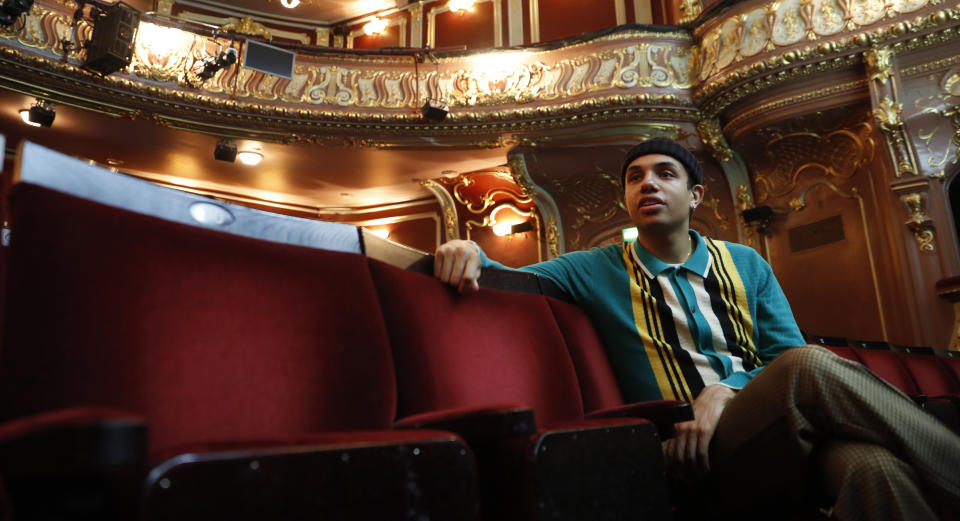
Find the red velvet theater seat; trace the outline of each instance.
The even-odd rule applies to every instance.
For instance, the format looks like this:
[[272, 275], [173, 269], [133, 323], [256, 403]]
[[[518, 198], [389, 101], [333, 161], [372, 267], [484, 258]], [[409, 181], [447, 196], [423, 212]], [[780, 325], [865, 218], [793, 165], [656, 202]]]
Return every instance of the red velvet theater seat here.
[[[482, 289], [477, 293], [460, 295], [433, 278], [370, 260], [370, 266], [388, 325], [397, 373], [399, 425], [434, 426], [457, 430], [476, 451], [481, 474], [481, 509], [486, 519], [663, 519], [668, 513], [661, 448], [654, 425], [635, 419], [585, 420], [576, 371], [545, 296]], [[539, 431], [527, 417], [511, 423], [510, 418], [525, 409], [533, 409]]]
[[661, 438], [670, 438], [674, 434], [673, 423], [693, 420], [692, 408], [687, 402], [666, 400], [625, 404], [601, 341], [589, 317], [577, 305], [551, 298], [547, 301], [564, 338], [577, 374], [587, 418], [604, 418], [623, 417], [644, 418], [656, 424]]
[[[94, 202], [30, 183], [26, 177], [11, 194], [13, 234], [0, 381], [0, 421], [18, 420], [29, 428], [0, 430], [0, 452], [50, 451], [43, 439], [65, 435], [57, 423], [30, 420], [64, 410], [107, 407], [145, 422], [148, 455], [140, 457], [140, 483], [147, 469], [153, 468], [145, 482], [141, 518], [247, 518], [268, 516], [287, 519], [326, 518], [354, 509], [361, 518], [387, 518], [415, 512], [431, 518], [468, 519], [476, 514], [473, 462], [465, 445], [452, 434], [432, 432], [351, 432], [389, 429], [396, 414], [394, 371], [379, 304], [364, 256], [254, 239], [201, 226], [191, 226]], [[19, 503], [39, 485], [33, 468], [13, 463], [0, 468], [15, 507], [22, 511], [38, 505]], [[79, 447], [121, 435], [86, 417], [72, 443]], [[77, 182], [90, 166], [66, 162], [69, 182]], [[289, 230], [292, 223], [285, 217], [275, 230]], [[137, 435], [131, 426], [124, 435], [135, 445]], [[167, 198], [171, 191], [151, 186], [140, 198], [157, 189]], [[101, 192], [111, 190], [110, 184], [96, 186]]]

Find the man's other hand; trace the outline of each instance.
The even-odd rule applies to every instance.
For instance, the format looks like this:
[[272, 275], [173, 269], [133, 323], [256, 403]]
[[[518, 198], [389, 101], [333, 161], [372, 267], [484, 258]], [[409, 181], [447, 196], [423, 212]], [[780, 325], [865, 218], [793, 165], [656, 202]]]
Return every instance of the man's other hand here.
[[693, 402], [694, 420], [675, 424], [676, 436], [665, 443], [665, 454], [668, 465], [676, 476], [689, 480], [694, 480], [702, 477], [710, 470], [709, 455], [709, 447], [722, 413], [727, 404], [735, 395], [735, 391], [727, 386], [716, 384], [705, 388]]
[[434, 267], [434, 275], [441, 281], [452, 286], [456, 286], [459, 292], [479, 290], [478, 280], [481, 274], [481, 267], [482, 261], [479, 248], [474, 242], [463, 240], [451, 240], [441, 245], [435, 252]]

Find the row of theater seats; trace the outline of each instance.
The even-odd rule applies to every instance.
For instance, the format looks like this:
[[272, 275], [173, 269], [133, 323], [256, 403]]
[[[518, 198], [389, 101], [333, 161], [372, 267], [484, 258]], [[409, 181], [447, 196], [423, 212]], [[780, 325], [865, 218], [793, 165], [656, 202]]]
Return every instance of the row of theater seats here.
[[[22, 146], [7, 204], [12, 236], [4, 252], [6, 279], [0, 364], [0, 467], [2, 515], [15, 519], [408, 519], [412, 520], [529, 519], [668, 519], [671, 515], [660, 444], [675, 422], [692, 418], [690, 405], [673, 401], [625, 405], [591, 323], [577, 307], [541, 295], [535, 277], [507, 272], [486, 272], [482, 281], [520, 291], [483, 290], [463, 297], [418, 271], [430, 267], [423, 259], [345, 226], [268, 214], [162, 188], [106, 171], [28, 143]], [[374, 258], [393, 259], [408, 270]]]
[[[532, 275], [495, 271], [484, 272], [481, 292], [461, 297], [428, 276], [430, 259], [344, 226], [263, 213], [153, 186], [26, 144], [22, 149], [8, 208], [13, 237], [0, 258], [9, 272], [5, 289], [0, 370], [0, 517], [19, 519], [212, 519], [670, 519], [671, 509], [659, 445], [676, 422], [692, 418], [689, 405], [675, 402], [624, 404], [590, 319], [573, 305], [541, 295], [540, 282]], [[830, 346], [837, 354], [860, 361], [934, 410], [958, 393], [957, 358], [860, 347]], [[831, 344], [822, 336], [811, 343]]]
[[810, 343], [824, 346], [844, 358], [864, 364], [876, 374], [913, 398], [918, 403], [960, 434], [960, 352], [935, 350], [930, 347], [902, 346], [880, 341], [869, 341], [805, 334], [806, 340]]

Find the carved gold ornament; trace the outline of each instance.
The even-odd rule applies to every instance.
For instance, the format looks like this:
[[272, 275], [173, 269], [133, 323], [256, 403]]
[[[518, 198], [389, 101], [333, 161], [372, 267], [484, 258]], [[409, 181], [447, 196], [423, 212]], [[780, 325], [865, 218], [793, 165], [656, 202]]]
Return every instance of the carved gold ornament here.
[[931, 218], [925, 215], [925, 199], [922, 193], [912, 193], [901, 197], [907, 207], [909, 217], [905, 224], [911, 230], [918, 245], [922, 251], [933, 253], [935, 250], [934, 238], [935, 240], [933, 221]]
[[819, 172], [838, 179], [848, 179], [854, 176], [860, 167], [871, 162], [875, 151], [875, 145], [872, 138], [873, 128], [869, 123], [865, 122], [853, 126], [832, 131], [824, 135], [808, 130], [793, 132], [776, 136], [765, 143], [761, 163], [753, 168], [757, 173], [754, 177], [756, 203], [761, 203], [771, 196], [777, 197], [789, 194], [795, 190], [802, 175], [811, 172]]
[[888, 96], [883, 99], [878, 109], [873, 109], [873, 114], [880, 126], [881, 130], [889, 133], [899, 129], [903, 124], [901, 117], [902, 104], [896, 103]]
[[443, 185], [431, 179], [425, 179], [418, 181], [421, 185], [429, 190], [437, 199], [442, 211], [444, 226], [444, 242], [460, 238], [459, 227], [454, 199]]
[[721, 162], [729, 161], [732, 157], [732, 151], [727, 143], [722, 131], [718, 120], [713, 119], [703, 120], [697, 123], [697, 129], [701, 139], [708, 148], [715, 159]]
[[253, 20], [251, 17], [246, 17], [221, 26], [221, 29], [225, 31], [232, 31], [241, 34], [256, 36], [261, 36], [268, 39], [271, 39], [271, 34], [267, 28], [262, 24]]
[[621, 188], [618, 175], [601, 172], [591, 174], [552, 180], [552, 192], [559, 198], [563, 199], [575, 212], [574, 222], [567, 225], [566, 229], [570, 234], [567, 240], [571, 249], [580, 249], [580, 232], [587, 223], [602, 223], [614, 217], [622, 207], [622, 200]]
[[713, 211], [713, 215], [718, 224], [718, 226], [721, 230], [725, 230], [729, 229], [730, 223], [728, 218], [720, 213], [719, 208], [719, 199], [715, 197], [703, 199], [702, 206], [709, 208]]
[[702, 11], [702, 4], [700, 0], [682, 0], [680, 7], [680, 22], [681, 24], [690, 22], [697, 18]]
[[885, 85], [893, 73], [891, 60], [893, 56], [893, 52], [891, 48], [887, 47], [877, 48], [868, 50], [865, 54], [865, 59], [870, 80], [878, 82]]

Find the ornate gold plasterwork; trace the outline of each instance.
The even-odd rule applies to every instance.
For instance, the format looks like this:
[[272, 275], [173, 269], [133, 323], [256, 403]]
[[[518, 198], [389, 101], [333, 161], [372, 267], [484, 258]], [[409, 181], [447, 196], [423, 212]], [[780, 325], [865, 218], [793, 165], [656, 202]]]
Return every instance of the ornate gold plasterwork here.
[[702, 11], [702, 4], [700, 0], [681, 0], [680, 7], [680, 22], [681, 24], [690, 22], [696, 19]]
[[713, 211], [714, 218], [717, 222], [718, 226], [721, 230], [727, 230], [730, 225], [729, 221], [726, 216], [722, 215], [719, 210], [719, 199], [715, 197], [711, 198], [705, 198], [702, 202], [702, 206], [709, 208]]
[[748, 187], [744, 185], [738, 185], [737, 188], [736, 195], [738, 203], [738, 208], [740, 212], [745, 210], [754, 207], [753, 198]]
[[867, 67], [869, 78], [868, 84], [873, 106], [872, 115], [886, 138], [889, 152], [895, 166], [895, 174], [898, 178], [905, 174], [919, 175], [920, 171], [916, 166], [915, 153], [904, 128], [901, 115], [902, 103], [900, 103], [899, 80], [894, 76], [893, 51], [891, 47], [875, 47], [865, 52], [864, 57]]
[[437, 199], [441, 208], [444, 224], [444, 242], [460, 238], [459, 227], [454, 199], [443, 185], [431, 179], [425, 179], [418, 181], [421, 185], [429, 190]]
[[754, 170], [758, 172], [754, 177], [756, 202], [761, 203], [771, 196], [778, 197], [791, 193], [796, 187], [800, 176], [806, 172], [819, 171], [828, 176], [840, 179], [847, 179], [853, 177], [861, 166], [872, 162], [875, 146], [872, 136], [873, 130], [871, 123], [864, 122], [847, 129], [835, 130], [824, 135], [810, 131], [798, 131], [775, 136], [765, 144], [763, 153], [764, 163]]
[[732, 152], [724, 136], [718, 120], [714, 118], [710, 119], [703, 119], [697, 123], [697, 129], [701, 139], [708, 148], [715, 159], [721, 162], [725, 162], [730, 160], [732, 156]]
[[[957, 39], [960, 35], [952, 26], [960, 16], [960, 8], [932, 9], [940, 0], [920, 0], [915, 9], [885, 5], [884, 10], [885, 15], [870, 23], [866, 18], [858, 18], [844, 25], [843, 31], [831, 36], [812, 31], [806, 35], [807, 40], [825, 40], [802, 48], [794, 47], [799, 41], [784, 41], [776, 36], [781, 19], [787, 19], [786, 13], [795, 13], [809, 26], [813, 17], [814, 0], [781, 0], [777, 5], [777, 18], [772, 24], [757, 17], [755, 23], [765, 23], [774, 28], [774, 36], [765, 50], [739, 65], [739, 59], [724, 63], [717, 58], [721, 35], [726, 23], [740, 16], [735, 14], [749, 8], [733, 9], [728, 17], [711, 23], [711, 28], [702, 35], [700, 49], [700, 82], [694, 94], [694, 99], [702, 104], [704, 117], [713, 117], [740, 99], [777, 85], [814, 74], [855, 67], [860, 58], [859, 50], [890, 42], [894, 55], [936, 45], [942, 45]], [[842, 10], [851, 0], [843, 0], [836, 4]], [[741, 49], [727, 52], [736, 56], [742, 56]], [[925, 14], [911, 18], [906, 18], [919, 10]], [[854, 14], [859, 8], [848, 10]], [[750, 32], [750, 25], [743, 30]], [[917, 35], [905, 39], [905, 35]]]
[[[955, 67], [937, 75], [930, 75], [928, 79], [931, 83], [939, 83], [939, 92], [930, 96], [917, 98], [914, 102], [914, 107], [923, 116], [930, 114], [936, 118], [920, 117], [916, 119], [918, 128], [917, 137], [926, 152], [926, 165], [930, 170], [926, 177], [942, 180], [946, 177], [945, 166], [949, 160], [951, 165], [956, 165], [960, 159], [960, 67]], [[955, 64], [950, 60], [938, 60], [939, 67], [917, 67], [929, 71]], [[960, 55], [958, 59], [955, 63], [960, 63]], [[941, 130], [945, 131], [946, 135], [941, 134]], [[942, 78], [937, 82], [937, 76]]]
[[925, 198], [923, 194], [919, 192], [915, 192], [900, 197], [908, 209], [908, 219], [905, 223], [912, 233], [921, 251], [932, 253], [936, 251], [934, 241], [935, 237], [933, 220], [925, 214]]
[[546, 237], [548, 248], [550, 258], [555, 258], [561, 256], [560, 243], [560, 236], [558, 224], [556, 219], [551, 218], [548, 222], [546, 233]]
[[800, 103], [821, 99], [838, 94], [862, 89], [867, 86], [867, 80], [855, 80], [853, 81], [822, 88], [800, 94], [773, 100], [739, 114], [730, 120], [726, 126], [728, 130], [732, 129], [736, 131], [760, 116], [781, 108], [790, 107]]
[[271, 36], [270, 31], [262, 24], [254, 20], [250, 17], [245, 17], [233, 22], [222, 25], [221, 29], [225, 31], [232, 31], [241, 34], [256, 36], [261, 36], [270, 40]]
[[[533, 205], [533, 200], [529, 195], [521, 191], [517, 191], [502, 187], [496, 187], [488, 190], [480, 195], [479, 205], [475, 205], [468, 196], [464, 194], [464, 190], [474, 185], [477, 181], [473, 178], [464, 176], [453, 186], [452, 191], [455, 200], [465, 207], [470, 213], [477, 214], [482, 214], [490, 208], [499, 202], [505, 197], [511, 200], [514, 204], [521, 205]], [[508, 172], [489, 172], [491, 174], [500, 176], [512, 183], [515, 183], [513, 176]]]
[[[782, 0], [768, 3], [765, 8], [758, 9], [756, 3], [742, 3], [744, 7], [730, 9], [723, 17], [709, 22], [711, 28], [700, 35], [703, 49], [701, 67], [701, 78], [705, 79], [723, 72], [740, 57], [753, 55], [759, 47], [766, 47], [767, 52], [775, 52], [780, 48], [794, 45], [804, 40], [814, 42], [845, 32], [856, 32], [874, 28], [884, 20], [902, 18], [925, 7], [939, 4], [940, 0], [893, 1], [889, 0]], [[914, 19], [902, 26], [890, 22], [890, 30], [899, 36], [920, 28], [924, 21]], [[949, 14], [933, 13], [932, 22], [943, 23], [949, 19]]]
[[891, 61], [893, 56], [892, 48], [887, 47], [878, 48], [872, 49], [865, 53], [865, 60], [870, 81], [876, 81], [885, 85], [893, 74], [893, 69]]
[[571, 234], [568, 240], [569, 247], [574, 250], [579, 249], [581, 240], [580, 233], [584, 226], [589, 223], [602, 223], [614, 217], [623, 206], [619, 175], [599, 171], [591, 174], [574, 176], [561, 179], [553, 179], [550, 183], [556, 197], [563, 200], [567, 206], [573, 209], [575, 215], [574, 222], [569, 225], [567, 229]]

